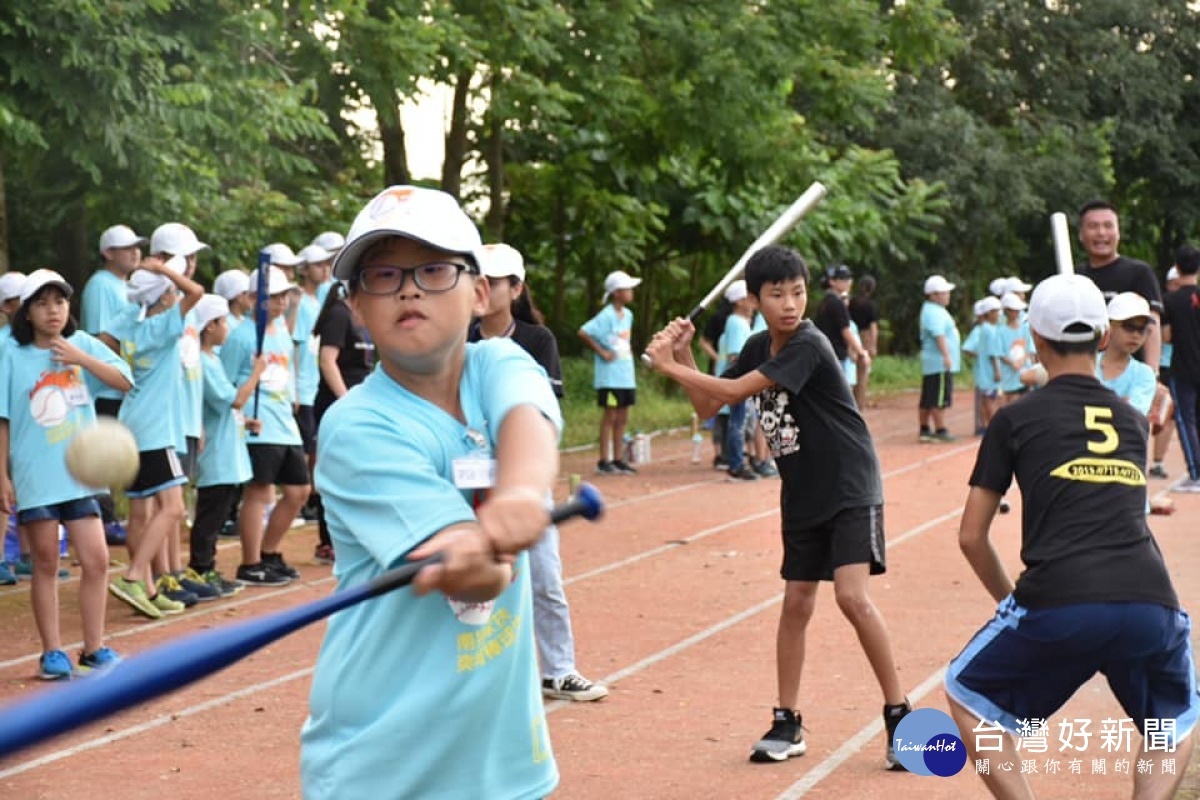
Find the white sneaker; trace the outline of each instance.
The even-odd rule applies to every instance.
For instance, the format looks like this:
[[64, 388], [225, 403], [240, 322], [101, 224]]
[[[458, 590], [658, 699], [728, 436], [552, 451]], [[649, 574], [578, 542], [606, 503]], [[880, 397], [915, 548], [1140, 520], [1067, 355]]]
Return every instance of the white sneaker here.
[[1182, 493], [1200, 493], [1200, 479], [1184, 479], [1171, 487], [1171, 492]]
[[542, 693], [546, 698], [585, 702], [598, 700], [607, 696], [609, 692], [605, 686], [592, 682], [576, 672], [557, 679], [544, 678], [542, 684]]

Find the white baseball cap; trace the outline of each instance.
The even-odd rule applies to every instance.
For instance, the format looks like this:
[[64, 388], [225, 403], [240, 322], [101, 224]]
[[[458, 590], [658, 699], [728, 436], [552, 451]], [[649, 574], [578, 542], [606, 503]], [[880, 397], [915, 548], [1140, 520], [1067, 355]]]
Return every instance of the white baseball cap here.
[[1086, 342], [1095, 339], [1108, 329], [1108, 319], [1103, 293], [1089, 278], [1076, 274], [1058, 274], [1041, 281], [1034, 289], [1030, 299], [1028, 321], [1032, 330], [1048, 340], [1064, 342]]
[[345, 238], [342, 234], [335, 231], [326, 231], [315, 237], [311, 244], [320, 247], [333, 255], [345, 245]]
[[748, 288], [745, 280], [736, 280], [727, 287], [724, 294], [726, 300], [731, 303], [737, 303], [748, 296]]
[[0, 276], [0, 302], [6, 301], [20, 297], [23, 286], [27, 279], [24, 274], [16, 271], [9, 271]]
[[223, 272], [216, 277], [213, 284], [213, 292], [229, 301], [250, 290], [250, 280], [247, 273], [235, 269]]
[[346, 280], [354, 278], [360, 259], [367, 249], [380, 240], [396, 236], [408, 238], [444, 252], [467, 256], [477, 268], [479, 264], [477, 252], [482, 245], [478, 229], [453, 196], [437, 190], [397, 184], [379, 193], [359, 212], [350, 229], [346, 243], [335, 258], [333, 272], [335, 278]]
[[208, 323], [216, 319], [227, 316], [230, 312], [228, 301], [223, 297], [216, 294], [205, 294], [195, 305], [193, 311], [196, 329], [202, 332]]
[[294, 252], [290, 247], [282, 243], [277, 242], [268, 245], [261, 250], [269, 255], [271, 264], [282, 267], [294, 267], [299, 265], [303, 262]]
[[173, 284], [171, 280], [163, 275], [143, 269], [133, 271], [126, 285], [126, 295], [129, 302], [145, 307], [153, 305], [160, 299], [165, 292], [172, 288]]
[[106, 229], [101, 235], [99, 242], [99, 250], [101, 254], [110, 249], [144, 245], [149, 241], [144, 237], [138, 236], [131, 228], [125, 225], [115, 225]]
[[1010, 277], [1004, 280], [1004, 289], [1006, 293], [1024, 293], [1030, 291], [1033, 287], [1018, 277]]
[[1008, 291], [1000, 300], [1001, 307], [1006, 310], [1022, 310], [1027, 308], [1027, 304], [1016, 294]]
[[981, 315], [1001, 310], [1002, 306], [1001, 300], [995, 296], [989, 295], [979, 301], [976, 305], [981, 310], [977, 311], [977, 315]]
[[1107, 308], [1107, 313], [1109, 321], [1121, 321], [1133, 319], [1140, 317], [1150, 317], [1150, 307], [1148, 301], [1142, 296], [1133, 292], [1121, 292], [1113, 297], [1109, 302]]
[[935, 293], [950, 292], [955, 288], [955, 284], [950, 283], [942, 275], [933, 275], [926, 280], [924, 286], [924, 293], [927, 295]]
[[522, 253], [515, 248], [505, 243], [484, 244], [478, 252], [481, 274], [488, 277], [499, 278], [512, 276], [524, 283], [526, 274]]
[[1166, 281], [1178, 280], [1180, 276], [1178, 268], [1175, 265], [1169, 268], [1166, 274]]
[[331, 261], [334, 257], [335, 253], [328, 250], [316, 244], [311, 244], [301, 249], [297, 256], [301, 265], [309, 265]]
[[602, 300], [606, 300], [610, 295], [619, 290], [635, 288], [642, 283], [642, 278], [634, 278], [624, 271], [618, 270], [611, 273], [606, 277], [604, 285], [605, 291]]
[[58, 272], [48, 269], [39, 269], [30, 273], [25, 279], [21, 287], [19, 295], [22, 305], [43, 288], [49, 285], [58, 286], [69, 299], [73, 294], [73, 288]]
[[1008, 291], [1007, 284], [1008, 279], [1003, 277], [994, 279], [989, 283], [989, 292], [995, 297], [1000, 298]]
[[[278, 267], [272, 265], [267, 274], [268, 285], [267, 294], [271, 296], [295, 290], [299, 288], [288, 279], [286, 273]], [[257, 291], [258, 269], [250, 274], [248, 281], [248, 291]]]
[[150, 238], [150, 250], [152, 254], [166, 253], [186, 257], [194, 254], [210, 246], [200, 241], [190, 227], [178, 222], [171, 222], [161, 225], [155, 229]]

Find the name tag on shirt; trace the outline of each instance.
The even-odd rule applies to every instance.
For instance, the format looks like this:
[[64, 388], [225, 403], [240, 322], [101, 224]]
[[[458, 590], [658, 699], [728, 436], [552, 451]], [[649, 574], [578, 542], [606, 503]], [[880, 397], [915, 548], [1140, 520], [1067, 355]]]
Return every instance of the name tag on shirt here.
[[64, 389], [65, 399], [69, 406], [77, 407], [90, 405], [91, 401], [89, 393], [85, 386], [72, 386]]
[[490, 488], [495, 485], [496, 469], [496, 461], [491, 458], [480, 456], [470, 456], [454, 459], [452, 464], [454, 483], [458, 489], [481, 489]]

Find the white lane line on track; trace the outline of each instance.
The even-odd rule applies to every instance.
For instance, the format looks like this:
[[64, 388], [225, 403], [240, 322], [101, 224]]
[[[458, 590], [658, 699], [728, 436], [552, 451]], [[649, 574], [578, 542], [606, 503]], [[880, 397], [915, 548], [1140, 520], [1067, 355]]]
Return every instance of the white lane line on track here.
[[[161, 715], [149, 721], [56, 751], [28, 762], [21, 762], [0, 773], [0, 779], [30, 770], [160, 726], [176, 718], [182, 718], [224, 705], [259, 691], [312, 675], [313, 668], [309, 667], [272, 680], [253, 685], [165, 715]], [[778, 604], [784, 595], [778, 594], [612, 674], [601, 679], [605, 683], [612, 683], [640, 672]], [[962, 513], [960, 507], [911, 529], [888, 541], [888, 545], [893, 548]], [[694, 534], [685, 541], [693, 541], [737, 525], [779, 513], [775, 508]], [[582, 579], [587, 575], [611, 571], [617, 566], [610, 566], [566, 580], [564, 585]], [[945, 451], [929, 459], [923, 459], [918, 464], [941, 459], [964, 448]], [[546, 705], [548, 714], [570, 703], [556, 701]], [[683, 545], [673, 542], [648, 552], [660, 553]], [[905, 467], [883, 474], [884, 478], [910, 471]], [[624, 564], [642, 560], [645, 555], [619, 562]], [[918, 695], [919, 688], [910, 696], [918, 700], [928, 689]], [[166, 620], [150, 624], [157, 627], [166, 624]], [[22, 658], [17, 661], [33, 660], [37, 655]], [[150, 626], [123, 632], [127, 635]], [[333, 578], [325, 578], [312, 583], [323, 583]], [[278, 596], [278, 591], [261, 597]], [[839, 762], [829, 769], [837, 769]]]

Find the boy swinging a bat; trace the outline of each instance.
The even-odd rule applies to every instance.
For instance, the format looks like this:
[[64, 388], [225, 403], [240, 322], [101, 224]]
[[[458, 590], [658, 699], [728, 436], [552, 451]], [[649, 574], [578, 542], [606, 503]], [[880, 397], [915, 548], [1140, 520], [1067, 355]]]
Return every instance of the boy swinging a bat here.
[[543, 370], [519, 347], [504, 337], [467, 345], [469, 320], [487, 309], [489, 283], [479, 274], [477, 229], [451, 196], [429, 189], [397, 185], [379, 194], [360, 212], [334, 265], [334, 275], [348, 284], [348, 301], [364, 322], [376, 346], [380, 367], [328, 411], [320, 428], [316, 479], [338, 556], [335, 572], [340, 587], [357, 585], [405, 562], [440, 553], [444, 562], [420, 570], [412, 592], [394, 592], [338, 613], [330, 621], [315, 670], [308, 719], [302, 734], [302, 776], [306, 800], [330, 798], [484, 797], [505, 800], [546, 797], [559, 778], [548, 740], [532, 631], [532, 601], [524, 552], [547, 526], [544, 502], [557, 473], [560, 412]]
[[802, 257], [792, 249], [771, 245], [758, 250], [746, 263], [745, 275], [748, 291], [756, 297], [768, 329], [748, 338], [736, 362], [719, 378], [698, 371], [690, 347], [695, 328], [688, 319], [678, 318], [655, 336], [646, 353], [652, 367], [683, 386], [700, 418], [712, 416], [720, 406], [753, 399], [782, 480], [781, 504], [783, 551], [781, 574], [786, 584], [777, 637], [778, 694], [772, 727], [752, 748], [751, 761], [767, 763], [783, 761], [806, 751], [798, 705], [800, 682], [806, 651], [806, 629], [814, 611], [819, 581], [832, 579], [839, 608], [853, 626], [882, 690], [887, 736], [886, 767], [902, 769], [892, 747], [894, 729], [910, 709], [896, 673], [888, 629], [867, 591], [867, 577], [885, 572], [881, 471], [872, 441], [828, 339], [810, 322], [803, 319], [810, 273]]

